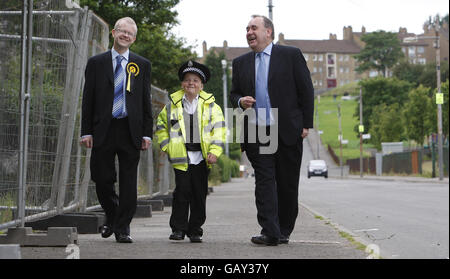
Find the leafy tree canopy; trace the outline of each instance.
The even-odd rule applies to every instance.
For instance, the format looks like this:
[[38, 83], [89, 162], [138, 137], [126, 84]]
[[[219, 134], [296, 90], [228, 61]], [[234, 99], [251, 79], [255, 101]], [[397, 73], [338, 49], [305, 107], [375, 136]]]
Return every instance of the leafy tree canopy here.
[[404, 55], [401, 49], [399, 40], [396, 33], [381, 31], [371, 33], [367, 33], [360, 38], [366, 44], [359, 54], [355, 55], [355, 57], [359, 63], [359, 66], [355, 69], [360, 73], [370, 70], [374, 70], [382, 72], [385, 77], [386, 70], [392, 68]]

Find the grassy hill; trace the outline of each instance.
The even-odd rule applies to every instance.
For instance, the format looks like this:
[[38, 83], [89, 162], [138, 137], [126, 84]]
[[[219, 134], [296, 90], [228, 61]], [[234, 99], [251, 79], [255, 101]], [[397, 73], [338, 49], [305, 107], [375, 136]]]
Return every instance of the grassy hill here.
[[[339, 142], [338, 138], [339, 132], [338, 104], [341, 104], [341, 119], [343, 139], [348, 140], [349, 144], [343, 145], [343, 159], [344, 163], [348, 159], [359, 158], [360, 154], [359, 138], [353, 129], [359, 122], [357, 118], [353, 116], [359, 103], [356, 98], [348, 100], [343, 100], [342, 96], [344, 92], [348, 92], [352, 95], [355, 95], [341, 88], [340, 94], [336, 93], [337, 97], [335, 100], [333, 96], [333, 90], [328, 92], [320, 97], [320, 102], [316, 99], [316, 108], [318, 111], [318, 119], [315, 118], [316, 129], [324, 131], [321, 138], [324, 145], [330, 144], [333, 148], [336, 154], [339, 156]], [[362, 156], [366, 157], [370, 156], [370, 152], [364, 152]], [[364, 144], [364, 148], [372, 148], [373, 146], [368, 144]]]

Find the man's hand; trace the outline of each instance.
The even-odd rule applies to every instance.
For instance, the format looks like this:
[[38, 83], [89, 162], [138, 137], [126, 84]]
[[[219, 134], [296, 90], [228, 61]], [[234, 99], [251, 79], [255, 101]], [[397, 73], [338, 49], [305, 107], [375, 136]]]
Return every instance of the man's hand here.
[[146, 150], [149, 148], [151, 141], [148, 139], [142, 139], [142, 141], [141, 150], [145, 151]]
[[93, 137], [91, 136], [85, 136], [80, 139], [80, 145], [83, 146], [87, 148], [92, 148], [93, 144]]
[[253, 105], [256, 101], [253, 97], [249, 96], [245, 96], [240, 99], [240, 104], [241, 108], [246, 109], [252, 107]]
[[214, 154], [208, 153], [207, 160], [208, 163], [211, 164], [215, 164], [217, 162], [217, 158]]
[[307, 137], [309, 132], [309, 129], [305, 128], [303, 128], [302, 135], [301, 134], [302, 138], [303, 138]]

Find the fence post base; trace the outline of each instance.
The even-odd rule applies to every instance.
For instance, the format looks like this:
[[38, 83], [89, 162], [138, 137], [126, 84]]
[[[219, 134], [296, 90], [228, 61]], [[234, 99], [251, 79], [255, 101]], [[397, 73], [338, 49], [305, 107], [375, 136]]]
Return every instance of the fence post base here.
[[20, 246], [16, 244], [9, 244], [5, 245], [0, 245], [0, 259], [21, 259]]
[[18, 228], [9, 228], [5, 236], [0, 236], [0, 244], [17, 244], [21, 246], [34, 246], [49, 247], [66, 246], [70, 244], [77, 244], [78, 236], [76, 227], [49, 227], [47, 233], [33, 233], [32, 228], [30, 227], [20, 227]]

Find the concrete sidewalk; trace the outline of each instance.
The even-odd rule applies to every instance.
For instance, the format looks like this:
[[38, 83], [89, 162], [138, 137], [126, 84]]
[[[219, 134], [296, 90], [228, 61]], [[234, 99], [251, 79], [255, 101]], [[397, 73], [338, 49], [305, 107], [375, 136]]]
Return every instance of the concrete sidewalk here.
[[[203, 227], [204, 231], [203, 243], [190, 243], [188, 238], [180, 242], [175, 242], [168, 239], [170, 233], [169, 220], [171, 207], [165, 207], [164, 211], [153, 212], [152, 218], [135, 218], [131, 225], [131, 235], [135, 242], [131, 244], [124, 244], [116, 243], [114, 237], [104, 239], [98, 234], [78, 234], [78, 240], [80, 259], [128, 259], [132, 258], [157, 259], [364, 259], [369, 255], [358, 248], [355, 243], [351, 243], [348, 239], [340, 236], [338, 229], [325, 220], [317, 217], [313, 211], [304, 206], [300, 206], [299, 215], [296, 226], [288, 245], [279, 245], [274, 247], [258, 246], [250, 242], [251, 236], [259, 233], [260, 229], [256, 219], [256, 211], [254, 195], [254, 177], [233, 179], [231, 183], [225, 183], [214, 188], [214, 192], [207, 197], [207, 220]], [[63, 259], [67, 257], [66, 247], [51, 248], [47, 247], [21, 247], [22, 258], [29, 259]]]

